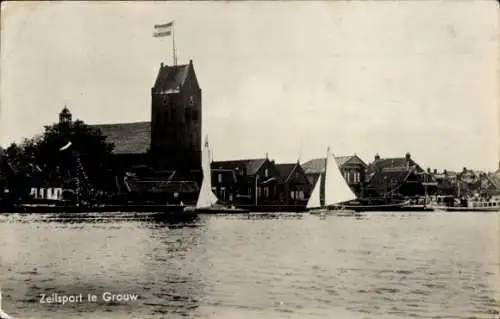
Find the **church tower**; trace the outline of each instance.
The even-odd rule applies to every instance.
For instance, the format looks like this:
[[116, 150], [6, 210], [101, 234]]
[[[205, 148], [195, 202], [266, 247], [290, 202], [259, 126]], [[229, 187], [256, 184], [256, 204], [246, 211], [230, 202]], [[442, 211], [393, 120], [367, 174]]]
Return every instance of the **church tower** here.
[[151, 90], [151, 101], [152, 105], [151, 118], [151, 144], [150, 148], [155, 166], [161, 169], [171, 169], [180, 171], [199, 170], [201, 166], [201, 139], [202, 95], [193, 66], [192, 59], [189, 64], [183, 65], [168, 66], [161, 63], [155, 83]]
[[61, 123], [71, 124], [72, 120], [72, 115], [66, 105], [59, 114], [59, 123], [63, 124]]

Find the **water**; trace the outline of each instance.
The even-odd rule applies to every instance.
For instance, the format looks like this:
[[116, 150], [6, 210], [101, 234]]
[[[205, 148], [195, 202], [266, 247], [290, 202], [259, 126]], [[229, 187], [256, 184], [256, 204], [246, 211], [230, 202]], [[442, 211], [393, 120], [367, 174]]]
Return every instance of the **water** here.
[[[250, 216], [207, 216], [191, 223], [174, 225], [154, 220], [118, 219], [97, 221], [47, 220], [40, 216], [0, 215], [0, 282], [3, 292], [3, 310], [12, 315], [23, 318], [263, 318], [498, 318], [500, 297], [499, 270], [499, 213], [369, 213], [360, 218], [328, 216], [294, 215]], [[40, 303], [40, 294], [83, 295], [83, 301], [78, 303], [56, 304]], [[102, 292], [139, 295], [136, 301], [102, 301]], [[86, 301], [88, 294], [96, 295], [97, 302]]]

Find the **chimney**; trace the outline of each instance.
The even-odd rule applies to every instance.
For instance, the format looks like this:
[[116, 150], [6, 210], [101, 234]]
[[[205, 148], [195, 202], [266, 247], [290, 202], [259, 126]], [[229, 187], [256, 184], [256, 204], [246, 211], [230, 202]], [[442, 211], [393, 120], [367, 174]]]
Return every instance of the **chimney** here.
[[164, 67], [164, 63], [162, 62], [161, 61], [160, 67], [163, 68]]
[[374, 159], [375, 161], [380, 160], [380, 156], [377, 152], [377, 154], [375, 154]]
[[411, 159], [411, 155], [408, 151], [405, 155], [405, 157], [407, 161]]
[[437, 169], [434, 169], [434, 174], [437, 174]]
[[189, 61], [189, 63], [192, 67], [193, 63], [192, 59], [191, 58]]

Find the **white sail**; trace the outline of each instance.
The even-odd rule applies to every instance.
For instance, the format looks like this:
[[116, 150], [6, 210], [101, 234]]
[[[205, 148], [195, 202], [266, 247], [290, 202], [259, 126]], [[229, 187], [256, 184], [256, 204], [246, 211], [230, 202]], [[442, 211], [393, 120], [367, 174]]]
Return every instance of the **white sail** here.
[[320, 198], [320, 191], [322, 178], [322, 174], [320, 174], [318, 179], [308, 200], [306, 208], [308, 209], [313, 208], [317, 208], [321, 207]]
[[198, 199], [197, 201], [196, 208], [207, 208], [211, 207], [216, 204], [217, 198], [212, 191], [211, 180], [211, 175], [210, 154], [208, 142], [208, 138], [207, 137], [204, 147], [202, 151], [202, 165], [203, 179]]
[[340, 203], [349, 201], [353, 200], [357, 198], [356, 196], [347, 183], [343, 176], [334, 156], [328, 151], [326, 166], [325, 189], [325, 206], [335, 205]]

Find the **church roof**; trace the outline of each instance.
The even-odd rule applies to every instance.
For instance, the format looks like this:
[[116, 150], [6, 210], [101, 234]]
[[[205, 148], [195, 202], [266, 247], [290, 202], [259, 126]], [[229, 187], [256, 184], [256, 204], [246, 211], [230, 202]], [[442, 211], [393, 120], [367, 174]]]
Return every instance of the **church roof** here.
[[162, 64], [158, 73], [157, 78], [154, 85], [154, 88], [159, 91], [170, 92], [178, 92], [180, 85], [184, 85], [184, 83], [187, 77], [189, 69], [189, 64], [185, 65], [168, 66]]
[[134, 123], [125, 123], [109, 124], [91, 125], [92, 128], [101, 131], [102, 135], [106, 137], [106, 142], [114, 144], [113, 154], [142, 154], [147, 152], [150, 146], [151, 122], [136, 122]]

